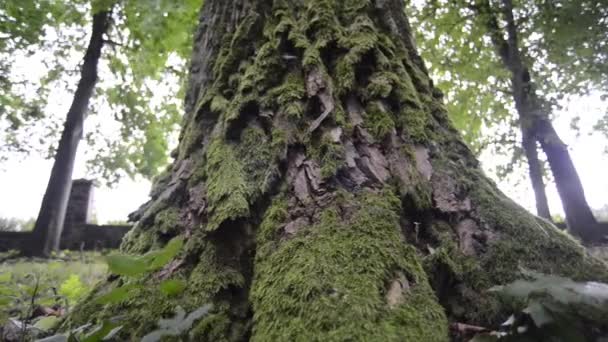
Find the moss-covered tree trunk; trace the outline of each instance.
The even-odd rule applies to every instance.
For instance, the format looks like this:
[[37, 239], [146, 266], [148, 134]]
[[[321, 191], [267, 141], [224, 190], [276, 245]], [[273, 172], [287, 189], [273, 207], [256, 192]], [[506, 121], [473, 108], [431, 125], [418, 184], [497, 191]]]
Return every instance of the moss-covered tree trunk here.
[[[179, 255], [160, 270], [138, 279], [113, 276], [96, 290], [93, 297], [132, 283], [141, 283], [123, 303], [103, 306], [90, 299], [81, 304], [70, 318], [74, 325], [119, 315], [124, 325], [120, 332], [126, 341], [153, 331], [159, 318], [171, 316], [178, 305], [188, 312], [210, 303], [214, 308], [183, 335], [195, 341], [447, 341], [449, 321], [488, 325], [504, 319], [512, 307], [483, 290], [517, 278], [519, 266], [584, 279], [608, 279], [605, 265], [587, 256], [581, 246], [542, 219], [538, 219], [505, 197], [482, 173], [475, 158], [451, 126], [441, 100], [413, 44], [401, 0], [206, 0], [195, 37], [184, 125], [174, 165], [155, 184], [152, 199], [133, 216], [139, 222], [123, 242], [123, 251], [139, 255], [160, 248], [177, 235], [186, 241]], [[182, 279], [187, 285], [184, 291], [167, 297], [154, 286], [167, 279]]]

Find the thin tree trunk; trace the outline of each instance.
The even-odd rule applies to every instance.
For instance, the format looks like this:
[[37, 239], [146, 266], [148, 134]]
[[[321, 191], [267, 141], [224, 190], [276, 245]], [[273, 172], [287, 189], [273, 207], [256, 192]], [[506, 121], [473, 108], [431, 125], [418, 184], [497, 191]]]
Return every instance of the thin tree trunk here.
[[543, 179], [543, 172], [541, 163], [538, 157], [537, 143], [534, 135], [526, 127], [521, 127], [522, 135], [522, 146], [527, 160], [529, 175], [535, 196], [535, 200], [537, 211], [537, 215], [546, 219], [552, 222], [552, 218], [551, 216], [546, 193], [546, 188]]
[[93, 15], [91, 38], [84, 57], [84, 61], [81, 70], [81, 76], [64, 124], [64, 129], [59, 143], [50, 177], [33, 232], [34, 239], [28, 254], [47, 256], [53, 251], [58, 249], [71, 188], [72, 176], [77, 149], [83, 133], [83, 126], [90, 99], [97, 81], [97, 67], [104, 41], [103, 36], [109, 24], [110, 13], [106, 10]]
[[[518, 278], [519, 267], [581, 279], [608, 279], [606, 265], [587, 256], [584, 249], [545, 221], [535, 217], [505, 197], [479, 168], [477, 161], [454, 129], [412, 41], [402, 1], [274, 0], [206, 0], [195, 37], [182, 133], [175, 162], [153, 187], [152, 199], [130, 217], [138, 221], [121, 246], [124, 253], [153, 256], [175, 236], [185, 241], [178, 255], [161, 269], [136, 277], [112, 275], [75, 309], [68, 320], [72, 326], [121, 318], [117, 340], [132, 341], [158, 329], [158, 320], [174, 316], [177, 306], [187, 312], [207, 312], [178, 334], [186, 341], [448, 341], [448, 320], [483, 326], [504, 321], [512, 309], [486, 289]], [[118, 288], [129, 292], [127, 301], [102, 305], [96, 298]], [[186, 288], [167, 297], [158, 288], [165, 281], [181, 281]]]
[[[601, 242], [607, 233], [598, 225], [586, 200], [583, 188], [566, 146], [560, 139], [551, 122], [543, 101], [535, 92], [528, 67], [524, 64], [518, 42], [517, 29], [513, 15], [513, 6], [511, 0], [503, 0], [502, 12], [507, 23], [506, 29], [507, 41], [503, 37], [503, 32], [500, 28], [491, 4], [486, 0], [480, 0], [473, 7], [477, 12], [486, 17], [486, 24], [496, 49], [504, 65], [511, 73], [511, 81], [514, 101], [522, 127], [522, 136], [538, 141], [547, 157], [564, 210], [569, 229], [572, 233], [588, 243]], [[532, 179], [532, 170], [539, 162], [528, 159], [531, 178], [537, 201], [546, 198], [546, 194], [536, 192], [541, 187], [537, 177]], [[527, 158], [532, 151], [524, 146]], [[524, 144], [532, 144], [528, 139]], [[548, 207], [545, 203], [542, 207]]]
[[562, 142], [550, 121], [547, 119], [540, 119], [536, 121], [535, 127], [536, 135], [547, 157], [562, 203], [566, 217], [566, 222], [570, 230], [587, 242], [603, 242], [608, 235], [608, 232], [604, 226], [598, 224], [587, 202], [582, 185], [566, 144]]

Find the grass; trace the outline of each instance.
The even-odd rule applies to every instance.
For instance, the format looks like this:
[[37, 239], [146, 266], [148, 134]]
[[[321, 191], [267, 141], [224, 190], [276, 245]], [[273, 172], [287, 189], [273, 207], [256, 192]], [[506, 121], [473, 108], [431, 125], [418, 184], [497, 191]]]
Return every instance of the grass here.
[[[67, 311], [79, 300], [86, 296], [96, 283], [106, 275], [107, 267], [100, 252], [86, 252], [86, 253], [62, 251], [50, 259], [26, 258], [15, 258], [9, 259], [0, 264], [0, 323], [4, 324], [10, 318], [36, 325], [39, 320], [33, 317], [37, 316], [60, 316]], [[45, 310], [45, 314], [41, 315], [36, 313], [37, 310]]]

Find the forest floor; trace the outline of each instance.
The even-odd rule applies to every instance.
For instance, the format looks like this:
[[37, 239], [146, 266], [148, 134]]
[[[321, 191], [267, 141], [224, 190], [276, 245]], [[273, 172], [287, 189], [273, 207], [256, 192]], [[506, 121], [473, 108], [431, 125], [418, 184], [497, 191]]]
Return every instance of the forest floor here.
[[0, 255], [1, 262], [0, 267], [0, 323], [3, 328], [0, 340], [10, 340], [11, 334], [19, 334], [22, 329], [42, 333], [51, 329], [59, 322], [61, 317], [76, 303], [87, 295], [98, 281], [102, 280], [106, 274], [107, 266], [103, 259], [103, 254], [99, 252], [78, 252], [62, 251], [50, 259], [26, 258], [12, 258], [8, 255]]

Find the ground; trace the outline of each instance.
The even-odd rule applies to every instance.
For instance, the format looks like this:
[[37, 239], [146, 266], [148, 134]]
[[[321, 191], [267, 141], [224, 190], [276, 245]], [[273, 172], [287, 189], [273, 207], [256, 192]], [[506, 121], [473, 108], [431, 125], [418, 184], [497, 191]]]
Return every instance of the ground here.
[[[0, 266], [0, 328], [0, 340], [11, 341], [11, 335], [14, 331], [13, 327], [23, 321], [27, 322], [30, 332], [40, 335], [60, 321], [56, 317], [61, 316], [89, 293], [94, 286], [107, 275], [107, 267], [100, 252], [90, 252], [82, 253], [78, 252], [62, 251], [50, 259], [11, 258], [2, 262]], [[8, 257], [7, 253], [2, 254], [0, 260]]]

